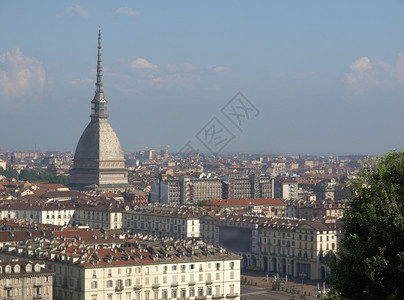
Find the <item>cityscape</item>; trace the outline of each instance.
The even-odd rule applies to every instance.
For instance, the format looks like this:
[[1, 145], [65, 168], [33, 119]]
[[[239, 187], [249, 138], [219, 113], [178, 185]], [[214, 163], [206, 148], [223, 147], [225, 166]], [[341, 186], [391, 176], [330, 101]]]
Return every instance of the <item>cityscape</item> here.
[[[402, 299], [404, 274], [404, 170], [403, 133], [391, 131], [402, 124], [400, 99], [404, 99], [404, 44], [393, 37], [404, 28], [402, 3], [379, 4], [363, 2], [334, 4], [308, 1], [303, 4], [290, 1], [294, 9], [273, 1], [259, 2], [251, 6], [245, 1], [201, 4], [183, 2], [155, 5], [125, 2], [120, 5], [107, 2], [72, 5], [47, 1], [48, 7], [25, 2], [32, 13], [22, 14], [11, 1], [4, 1], [0, 6], [4, 24], [13, 16], [24, 21], [6, 34], [5, 46], [0, 46], [0, 117], [3, 130], [0, 153], [0, 299], [86, 300], [229, 299]], [[324, 70], [324, 54], [308, 54], [306, 47], [313, 51], [325, 33], [316, 27], [323, 24], [339, 43], [339, 34], [374, 29], [376, 42], [364, 35], [358, 46], [354, 40], [334, 50], [342, 54]], [[291, 57], [289, 65], [282, 65], [296, 50], [278, 30], [288, 33], [292, 29], [305, 34], [293, 33], [292, 38], [301, 43], [301, 66]], [[385, 21], [377, 30], [371, 23], [378, 12]], [[165, 20], [176, 38], [164, 41]], [[17, 28], [28, 24], [36, 11], [42, 17], [30, 28]], [[333, 42], [333, 37], [325, 37], [320, 50], [334, 54], [325, 44]], [[378, 44], [394, 39], [387, 55]], [[271, 27], [288, 20], [292, 23], [273, 31]], [[344, 27], [337, 15], [346, 11]], [[306, 15], [311, 12], [319, 19], [314, 21]], [[365, 12], [357, 21], [354, 12]], [[315, 28], [317, 37], [305, 32]], [[274, 71], [265, 70], [269, 61]], [[272, 49], [265, 39], [273, 39]], [[155, 36], [156, 27], [164, 33]], [[216, 46], [203, 46], [204, 41]], [[56, 37], [53, 43], [45, 38]], [[376, 103], [382, 97], [384, 104]]]

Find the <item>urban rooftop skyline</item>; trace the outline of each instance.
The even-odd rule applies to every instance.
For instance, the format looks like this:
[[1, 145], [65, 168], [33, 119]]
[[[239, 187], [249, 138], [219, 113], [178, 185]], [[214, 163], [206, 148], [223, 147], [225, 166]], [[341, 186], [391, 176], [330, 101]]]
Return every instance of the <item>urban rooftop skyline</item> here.
[[[373, 1], [341, 1], [333, 3], [318, 1], [247, 2], [247, 1], [190, 3], [185, 1], [148, 3], [93, 1], [78, 4], [47, 1], [36, 3], [25, 1], [24, 8], [10, 0], [0, 3], [0, 25], [3, 31], [0, 47], [0, 125], [4, 129], [0, 146], [4, 150], [59, 150], [74, 151], [81, 133], [89, 121], [90, 103], [94, 96], [96, 75], [98, 27], [101, 25], [105, 97], [108, 101], [109, 119], [121, 142], [124, 151], [138, 151], [146, 147], [159, 149], [158, 145], [170, 145], [170, 152], [178, 152], [188, 143], [201, 152], [241, 152], [327, 154], [382, 154], [390, 150], [403, 148], [404, 132], [396, 129], [404, 126], [402, 111], [404, 96], [404, 39], [403, 3], [399, 1], [384, 3]], [[208, 134], [216, 129], [226, 133], [213, 147]]]

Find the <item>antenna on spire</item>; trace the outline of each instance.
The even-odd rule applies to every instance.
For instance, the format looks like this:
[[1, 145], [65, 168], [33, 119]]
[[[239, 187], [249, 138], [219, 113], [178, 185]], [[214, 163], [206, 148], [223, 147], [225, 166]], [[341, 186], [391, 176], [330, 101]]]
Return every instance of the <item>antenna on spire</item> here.
[[102, 73], [102, 67], [101, 48], [101, 29], [99, 25], [98, 42], [98, 51], [97, 70], [97, 76], [96, 89], [96, 93], [103, 93]]

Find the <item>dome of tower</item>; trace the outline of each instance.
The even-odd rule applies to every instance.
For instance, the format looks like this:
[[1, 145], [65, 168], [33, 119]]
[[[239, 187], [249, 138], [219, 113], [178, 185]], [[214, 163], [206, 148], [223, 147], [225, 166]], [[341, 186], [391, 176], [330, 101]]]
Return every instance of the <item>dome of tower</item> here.
[[107, 120], [103, 120], [95, 121], [91, 121], [85, 129], [81, 136], [76, 148], [74, 159], [74, 161], [124, 161], [124, 154], [119, 140], [115, 132]]

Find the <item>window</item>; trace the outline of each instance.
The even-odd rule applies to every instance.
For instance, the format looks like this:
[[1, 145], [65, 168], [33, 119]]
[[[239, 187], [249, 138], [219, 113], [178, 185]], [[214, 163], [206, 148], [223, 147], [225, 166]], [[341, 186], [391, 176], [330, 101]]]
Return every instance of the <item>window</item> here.
[[145, 274], [149, 274], [149, 267], [145, 267]]
[[207, 288], [207, 294], [208, 296], [212, 295], [212, 288], [213, 287], [209, 286]]
[[230, 262], [230, 269], [234, 269], [235, 263], [234, 262]]
[[121, 279], [117, 279], [119, 280], [116, 280], [116, 287], [119, 288], [123, 288], [123, 281]]
[[177, 289], [172, 289], [171, 293], [172, 297], [173, 298], [177, 298]]
[[150, 300], [150, 294], [149, 296], [150, 292], [149, 291], [145, 291], [145, 300]]
[[189, 295], [190, 297], [194, 297], [195, 296], [195, 292], [194, 288], [190, 288], [189, 291]]
[[218, 271], [216, 274], [216, 280], [220, 280], [220, 274]]
[[203, 287], [199, 287], [198, 290], [198, 296], [201, 296], [202, 297], [204, 293]]
[[125, 286], [131, 286], [132, 284], [132, 283], [131, 279], [126, 279], [125, 282]]
[[131, 275], [132, 271], [132, 269], [131, 268], [127, 268], [126, 271], [126, 273], [129, 277]]
[[158, 300], [159, 299], [158, 296], [158, 291], [154, 291], [154, 300]]
[[219, 270], [220, 268], [220, 263], [216, 263], [216, 270]]
[[91, 284], [91, 288], [93, 289], [97, 288], [97, 284], [98, 286], [97, 281], [92, 281]]
[[234, 285], [232, 284], [228, 287], [230, 287], [230, 294], [233, 295], [234, 295]]
[[177, 266], [175, 265], [173, 265], [172, 268], [173, 271], [177, 270]]
[[107, 297], [108, 300], [112, 300], [112, 294], [108, 294]]
[[167, 290], [163, 290], [162, 293], [162, 299], [167, 299], [168, 298], [168, 294]]
[[112, 277], [112, 271], [110, 268], [108, 271], [108, 277]]
[[195, 266], [193, 265], [195, 264], [191, 264], [190, 267], [191, 270], [193, 270]]
[[126, 294], [126, 300], [131, 300], [131, 294], [132, 293], [128, 292]]
[[112, 287], [113, 287], [113, 281], [112, 280], [108, 280], [106, 284], [108, 288], [109, 286], [109, 288]]
[[93, 278], [97, 278], [96, 271], [97, 270], [93, 270], [93, 275], [92, 276]]
[[234, 272], [232, 272], [234, 271], [230, 272], [230, 279], [234, 279]]
[[180, 297], [182, 298], [186, 298], [186, 289], [182, 288], [181, 290], [181, 294]]

